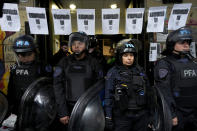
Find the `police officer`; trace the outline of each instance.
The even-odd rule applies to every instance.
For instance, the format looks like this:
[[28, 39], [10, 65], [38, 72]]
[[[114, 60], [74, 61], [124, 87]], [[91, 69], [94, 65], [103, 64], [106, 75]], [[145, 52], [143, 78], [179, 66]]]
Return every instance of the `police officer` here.
[[167, 103], [170, 108], [172, 116], [172, 123], [174, 131], [194, 131], [197, 127], [197, 102], [196, 104], [197, 96], [197, 65], [190, 53], [190, 45], [192, 41], [192, 32], [190, 28], [186, 27], [182, 27], [170, 33], [167, 38], [166, 43], [166, 49], [162, 54], [167, 56], [158, 61], [155, 66], [154, 74], [156, 85], [162, 92]]
[[[21, 100], [22, 97], [28, 86], [38, 78], [44, 75], [50, 74], [51, 70], [51, 68], [47, 66], [45, 67], [40, 64], [37, 59], [37, 45], [34, 41], [33, 37], [28, 35], [23, 35], [16, 38], [13, 45], [13, 49], [16, 55], [17, 59], [17, 63], [11, 66], [10, 73], [10, 75], [8, 87], [8, 97], [9, 109], [9, 113], [12, 113], [17, 115], [18, 116], [20, 112], [19, 108]], [[16, 123], [16, 130], [18, 130], [18, 123]]]
[[101, 65], [104, 72], [106, 72], [107, 69], [106, 68], [107, 65], [105, 64], [107, 64], [104, 56], [103, 55], [101, 49], [100, 51], [98, 40], [97, 41], [96, 37], [92, 37], [90, 40], [90, 45], [89, 43], [88, 51], [89, 55], [96, 59], [100, 65]]
[[138, 43], [131, 39], [126, 39], [121, 41], [117, 44], [116, 51], [116, 64], [108, 72], [106, 77], [105, 88], [105, 102], [106, 124], [106, 128], [110, 130], [119, 131], [146, 131], [148, 127], [148, 116], [149, 114], [147, 108], [147, 103], [146, 99], [149, 89], [149, 85], [148, 80], [143, 70], [136, 62], [136, 58], [137, 54], [136, 49], [134, 45]]
[[59, 51], [55, 54], [54, 55], [52, 59], [52, 64], [54, 67], [57, 63], [58, 64], [59, 61], [64, 57], [70, 55], [70, 52], [68, 50], [68, 42], [64, 41], [60, 43], [60, 47]]
[[54, 76], [54, 88], [57, 105], [58, 111], [58, 115], [59, 119], [62, 124], [67, 125], [72, 110], [76, 102], [83, 93], [89, 88], [98, 80], [103, 77], [102, 76], [102, 71], [99, 65], [96, 61], [95, 59], [88, 55], [88, 51], [89, 39], [88, 35], [84, 32], [75, 32], [70, 34], [69, 39], [69, 45], [73, 54], [70, 55], [62, 59], [58, 64], [55, 69]]

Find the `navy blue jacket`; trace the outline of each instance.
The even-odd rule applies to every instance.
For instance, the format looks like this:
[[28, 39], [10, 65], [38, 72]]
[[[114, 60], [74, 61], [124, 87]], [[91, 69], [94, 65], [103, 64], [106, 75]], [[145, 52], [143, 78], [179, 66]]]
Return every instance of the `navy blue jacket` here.
[[[116, 83], [117, 80], [121, 80], [121, 78], [119, 72], [120, 68], [124, 68], [124, 66], [118, 66], [116, 65], [114, 66], [108, 71], [105, 82], [105, 109], [106, 117], [110, 117], [111, 119], [112, 115], [112, 110], [114, 106], [114, 95]], [[149, 87], [149, 83], [147, 78], [144, 72], [141, 67], [137, 66], [133, 66], [128, 70], [132, 70], [133, 72], [137, 72], [146, 79], [146, 87]]]

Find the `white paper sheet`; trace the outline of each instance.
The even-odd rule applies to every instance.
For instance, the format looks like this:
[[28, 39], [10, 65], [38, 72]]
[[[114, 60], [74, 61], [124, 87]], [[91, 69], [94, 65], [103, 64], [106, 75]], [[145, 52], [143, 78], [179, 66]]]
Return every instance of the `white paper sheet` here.
[[172, 9], [168, 24], [168, 30], [175, 30], [181, 27], [185, 26], [189, 12], [192, 5], [193, 4], [190, 3], [186, 4], [174, 4], [173, 9]]
[[40, 8], [30, 7], [26, 7], [27, 16], [29, 21], [30, 30], [31, 34], [48, 34], [48, 26], [46, 14], [45, 8]]
[[119, 28], [120, 14], [120, 10], [119, 8], [117, 9], [102, 9], [102, 30], [103, 34], [119, 34]]
[[196, 46], [195, 42], [192, 42], [190, 46], [190, 52], [192, 56], [196, 58]]
[[78, 31], [83, 31], [87, 33], [89, 35], [95, 35], [95, 9], [77, 9], [77, 19]]
[[71, 19], [70, 10], [68, 9], [52, 9], [52, 14], [54, 23], [54, 27], [55, 35], [70, 35], [68, 34], [72, 33]]
[[0, 23], [1, 21], [1, 30], [4, 31], [11, 31], [15, 32], [16, 31], [20, 31], [21, 24], [20, 23], [20, 18], [18, 8], [18, 4], [16, 4], [4, 3], [3, 10], [3, 18], [2, 16]]
[[157, 44], [159, 43], [150, 43], [150, 47], [149, 56], [149, 61], [156, 61], [157, 59]]
[[126, 34], [140, 34], [142, 32], [143, 20], [144, 10], [146, 9], [142, 8], [127, 8], [126, 17], [126, 28], [125, 30]]
[[167, 6], [162, 6], [158, 7], [151, 7], [149, 8], [148, 19], [147, 32], [163, 32], [164, 28], [164, 21], [165, 19]]

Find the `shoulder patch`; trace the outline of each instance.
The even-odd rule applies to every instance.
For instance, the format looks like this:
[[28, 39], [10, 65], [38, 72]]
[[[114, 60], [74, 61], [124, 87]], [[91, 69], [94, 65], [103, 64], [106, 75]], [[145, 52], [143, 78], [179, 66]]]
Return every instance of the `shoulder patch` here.
[[59, 76], [62, 72], [62, 68], [58, 67], [56, 67], [54, 72], [53, 77], [55, 77]]
[[159, 69], [159, 78], [161, 79], [165, 78], [168, 74], [168, 70], [166, 69]]

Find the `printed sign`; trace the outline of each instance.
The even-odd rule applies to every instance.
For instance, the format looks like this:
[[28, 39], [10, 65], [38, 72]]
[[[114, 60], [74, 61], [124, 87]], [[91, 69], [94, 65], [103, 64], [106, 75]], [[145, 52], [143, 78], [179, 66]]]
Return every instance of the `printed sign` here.
[[71, 19], [70, 10], [68, 9], [52, 9], [52, 14], [53, 18], [54, 26], [55, 35], [70, 35], [68, 34], [72, 33]]
[[193, 57], [196, 58], [196, 46], [195, 42], [192, 42], [190, 46], [190, 52]]
[[30, 30], [31, 34], [48, 34], [48, 25], [47, 21], [45, 8], [40, 8], [30, 7], [26, 7], [27, 16], [29, 21]]
[[18, 8], [18, 4], [16, 4], [4, 3], [3, 10], [3, 18], [2, 16], [0, 23], [1, 21], [1, 30], [4, 31], [9, 31], [13, 32], [20, 31], [21, 24], [20, 23], [20, 18]]
[[95, 35], [95, 9], [77, 9], [77, 19], [78, 31], [82, 31], [87, 33], [89, 35]]
[[164, 28], [164, 21], [165, 19], [167, 6], [163, 6], [159, 7], [150, 7], [149, 10], [148, 19], [147, 32], [163, 32]]
[[120, 9], [102, 9], [102, 30], [103, 34], [118, 34], [119, 32], [119, 27], [120, 13]]
[[192, 5], [193, 4], [189, 3], [187, 4], [174, 4], [173, 9], [172, 9], [168, 24], [168, 29], [171, 30], [175, 30], [181, 27], [185, 26], [189, 12]]
[[149, 57], [149, 61], [156, 61], [157, 59], [157, 44], [159, 43], [150, 43], [150, 48]]
[[126, 17], [126, 30], [125, 28], [126, 34], [140, 34], [142, 32], [143, 18], [144, 12], [144, 8], [127, 8]]

